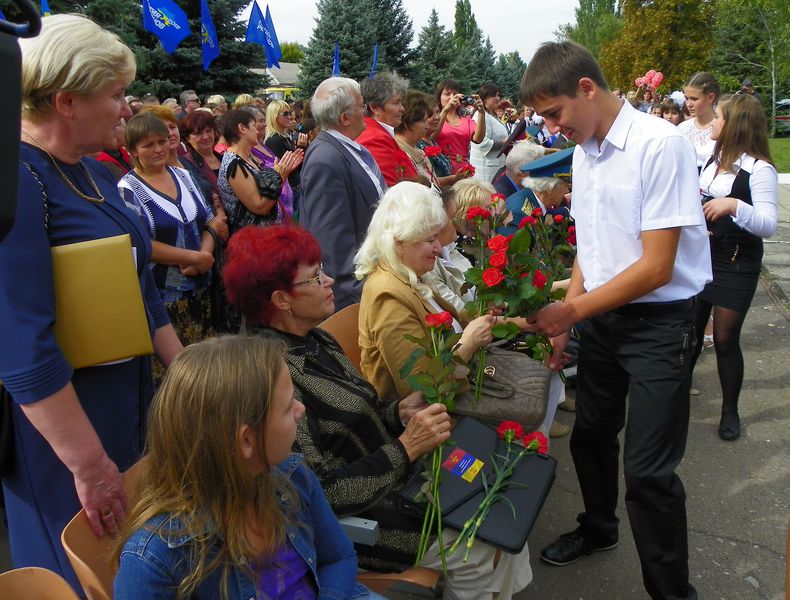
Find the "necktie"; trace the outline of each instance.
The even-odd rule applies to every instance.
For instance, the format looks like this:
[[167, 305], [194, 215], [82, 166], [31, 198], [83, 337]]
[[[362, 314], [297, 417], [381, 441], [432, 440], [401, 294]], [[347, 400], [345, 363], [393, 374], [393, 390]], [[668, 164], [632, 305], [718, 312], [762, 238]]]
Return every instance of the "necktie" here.
[[360, 145], [357, 151], [363, 161], [368, 167], [375, 177], [376, 177], [380, 184], [382, 195], [388, 188], [386, 182], [375, 160], [369, 150], [363, 146]]

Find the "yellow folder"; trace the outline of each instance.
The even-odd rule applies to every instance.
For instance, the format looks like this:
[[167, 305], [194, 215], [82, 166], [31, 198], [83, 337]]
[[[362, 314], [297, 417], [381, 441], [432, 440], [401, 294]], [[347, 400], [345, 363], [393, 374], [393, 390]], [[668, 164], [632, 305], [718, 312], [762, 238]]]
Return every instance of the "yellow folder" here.
[[52, 254], [56, 315], [54, 330], [57, 342], [69, 363], [76, 369], [154, 353], [129, 234], [123, 235], [52, 247]]

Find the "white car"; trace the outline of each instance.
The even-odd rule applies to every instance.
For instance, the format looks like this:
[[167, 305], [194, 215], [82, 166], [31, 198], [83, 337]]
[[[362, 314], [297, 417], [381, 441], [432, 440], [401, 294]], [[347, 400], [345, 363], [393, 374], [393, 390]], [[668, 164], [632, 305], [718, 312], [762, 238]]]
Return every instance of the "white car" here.
[[775, 122], [777, 135], [786, 134], [790, 134], [790, 98], [779, 100], [776, 104], [776, 113]]

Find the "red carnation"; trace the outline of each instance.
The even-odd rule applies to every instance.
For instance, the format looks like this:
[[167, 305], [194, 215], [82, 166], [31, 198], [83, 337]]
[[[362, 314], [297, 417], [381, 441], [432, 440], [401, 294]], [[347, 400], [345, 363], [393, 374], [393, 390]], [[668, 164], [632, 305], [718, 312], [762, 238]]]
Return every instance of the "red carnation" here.
[[496, 193], [491, 196], [491, 201], [494, 206], [497, 202], [505, 200], [505, 196], [500, 193]]
[[489, 239], [487, 243], [488, 248], [494, 252], [505, 251], [508, 247], [508, 240], [505, 236], [501, 235], [496, 235]]
[[532, 209], [531, 215], [536, 218], [543, 216], [543, 210], [539, 207]]
[[427, 157], [436, 157], [442, 153], [441, 147], [434, 145], [431, 146], [426, 146], [423, 151]]
[[517, 227], [522, 228], [526, 226], [530, 226], [534, 225], [538, 222], [537, 221], [534, 217], [530, 216], [525, 216], [521, 221]]
[[524, 435], [523, 427], [516, 421], [502, 421], [496, 429], [500, 439], [507, 441], [509, 443], [517, 439], [521, 439]]
[[533, 277], [532, 282], [535, 287], [542, 290], [545, 286], [548, 280], [544, 273], [539, 270], [535, 270]]
[[570, 233], [572, 234], [569, 234], [567, 239], [568, 243], [576, 247], [577, 243], [577, 242], [575, 233]]
[[538, 431], [534, 431], [526, 434], [523, 438], [523, 442], [526, 447], [531, 450], [536, 451], [541, 454], [548, 454], [548, 442], [544, 434]]
[[563, 216], [558, 214], [559, 215], [554, 215], [553, 219], [555, 223], [559, 223], [558, 224], [563, 222], [564, 218]]
[[467, 212], [466, 219], [469, 221], [475, 220], [477, 218], [482, 218], [486, 219], [490, 218], [491, 214], [487, 209], [477, 206], [470, 208]]
[[482, 278], [484, 283], [489, 287], [493, 287], [504, 281], [504, 276], [498, 269], [494, 268], [489, 268], [482, 272]]
[[492, 254], [489, 259], [490, 266], [498, 269], [504, 268], [507, 263], [507, 255], [505, 251], [499, 251]]
[[425, 319], [427, 325], [431, 328], [446, 328], [452, 327], [453, 317], [450, 312], [444, 311], [436, 314], [430, 313], [426, 314]]
[[576, 229], [575, 225], [570, 225], [567, 230], [568, 233], [571, 234], [575, 233]]

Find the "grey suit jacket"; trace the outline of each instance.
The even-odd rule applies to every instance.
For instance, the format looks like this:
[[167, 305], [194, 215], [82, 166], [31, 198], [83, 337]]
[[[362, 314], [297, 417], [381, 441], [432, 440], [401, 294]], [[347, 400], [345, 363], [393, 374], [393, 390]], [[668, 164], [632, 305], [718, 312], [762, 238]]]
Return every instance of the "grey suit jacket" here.
[[343, 143], [322, 130], [308, 148], [302, 168], [301, 175], [300, 225], [310, 231], [318, 240], [321, 246], [325, 271], [336, 280], [334, 287], [336, 310], [360, 301], [362, 284], [354, 278], [353, 257], [364, 240], [373, 213], [379, 198], [378, 191], [366, 172]]

